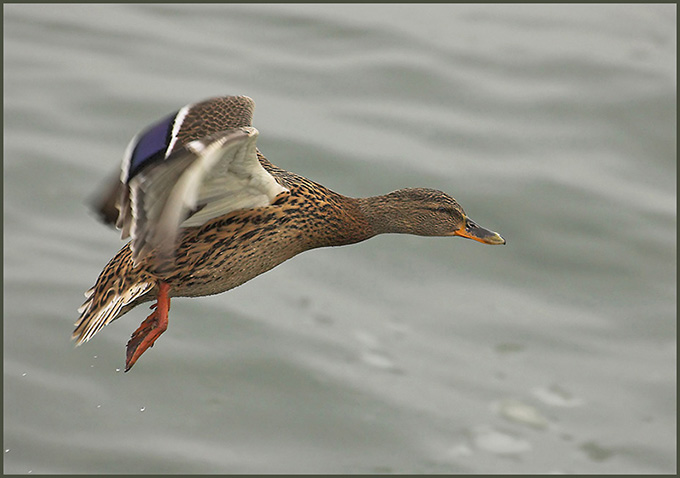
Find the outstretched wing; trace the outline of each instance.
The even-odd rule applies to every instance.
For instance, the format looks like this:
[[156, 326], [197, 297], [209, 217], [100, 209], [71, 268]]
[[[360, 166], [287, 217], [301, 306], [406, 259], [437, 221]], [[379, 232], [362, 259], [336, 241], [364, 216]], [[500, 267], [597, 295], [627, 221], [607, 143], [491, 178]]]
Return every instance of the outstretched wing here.
[[159, 256], [170, 257], [174, 251], [175, 241], [180, 227], [199, 226], [212, 219], [236, 210], [267, 206], [281, 193], [287, 191], [261, 166], [257, 157], [256, 142], [258, 131], [250, 126], [216, 133], [205, 138], [193, 141], [172, 154], [164, 161], [155, 163], [141, 170], [129, 180], [131, 203], [131, 213], [122, 225], [123, 231], [130, 230], [132, 238], [133, 261], [155, 249]]
[[254, 102], [243, 95], [216, 98], [185, 106], [177, 112], [161, 120], [134, 137], [128, 146], [123, 161], [120, 176], [96, 202], [95, 207], [104, 221], [122, 229], [122, 238], [131, 237], [134, 262], [155, 248], [167, 259], [173, 251], [179, 227], [199, 226], [211, 219], [238, 209], [266, 206], [280, 193], [286, 191], [260, 164], [257, 157], [256, 141], [258, 133], [251, 125]]
[[[158, 122], [136, 135], [130, 142], [126, 150], [119, 173], [105, 183], [91, 201], [93, 209], [106, 224], [122, 228], [122, 224], [128, 221], [126, 216], [131, 214], [128, 181], [143, 167], [166, 159], [173, 153], [192, 141], [197, 140], [218, 132], [236, 128], [251, 126], [254, 107], [253, 99], [245, 96], [228, 96], [214, 98], [188, 105]], [[123, 229], [122, 239], [129, 237], [131, 231]]]

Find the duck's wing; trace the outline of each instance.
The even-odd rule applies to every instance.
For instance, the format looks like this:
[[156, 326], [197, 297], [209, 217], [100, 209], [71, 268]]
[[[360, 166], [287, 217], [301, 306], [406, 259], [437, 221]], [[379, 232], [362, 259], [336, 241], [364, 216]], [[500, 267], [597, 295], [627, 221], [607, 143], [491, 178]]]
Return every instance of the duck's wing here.
[[132, 238], [133, 261], [153, 250], [159, 258], [168, 259], [173, 255], [179, 228], [199, 226], [212, 219], [239, 209], [248, 209], [270, 205], [278, 195], [287, 191], [261, 166], [257, 157], [256, 140], [258, 133], [255, 128], [247, 127], [216, 133], [205, 138], [193, 141], [163, 160], [141, 170], [129, 180], [131, 206], [128, 221], [121, 224], [123, 231], [129, 230]]
[[253, 101], [246, 97], [225, 97], [187, 106], [160, 121], [135, 137], [128, 146], [123, 162], [121, 177], [118, 182], [98, 205], [101, 216], [109, 222], [114, 218], [110, 207], [113, 200], [118, 213], [114, 223], [122, 230], [122, 238], [132, 237], [131, 245], [135, 262], [152, 250], [156, 250], [156, 257], [166, 260], [173, 256], [177, 235], [181, 227], [199, 226], [211, 219], [239, 209], [268, 206], [278, 194], [287, 191], [259, 163], [256, 146], [257, 130], [249, 126], [252, 118]]
[[[212, 98], [198, 103], [187, 105], [134, 136], [127, 146], [120, 170], [102, 186], [90, 202], [93, 209], [104, 223], [121, 228], [123, 224], [130, 222], [130, 194], [128, 182], [139, 169], [155, 162], [164, 160], [190, 142], [197, 140], [218, 132], [231, 129], [251, 126], [254, 107], [254, 101], [246, 96], [228, 96]], [[122, 239], [129, 237], [131, 231], [123, 229]]]

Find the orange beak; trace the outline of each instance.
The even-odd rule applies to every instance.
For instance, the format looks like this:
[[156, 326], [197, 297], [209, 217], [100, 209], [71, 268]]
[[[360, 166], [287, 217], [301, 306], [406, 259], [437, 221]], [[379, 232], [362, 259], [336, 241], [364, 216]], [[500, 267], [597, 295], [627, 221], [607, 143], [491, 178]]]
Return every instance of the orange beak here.
[[459, 230], [454, 231], [453, 234], [459, 236], [475, 240], [484, 244], [501, 245], [506, 243], [505, 239], [497, 233], [486, 229], [479, 226], [466, 216], [464, 224]]

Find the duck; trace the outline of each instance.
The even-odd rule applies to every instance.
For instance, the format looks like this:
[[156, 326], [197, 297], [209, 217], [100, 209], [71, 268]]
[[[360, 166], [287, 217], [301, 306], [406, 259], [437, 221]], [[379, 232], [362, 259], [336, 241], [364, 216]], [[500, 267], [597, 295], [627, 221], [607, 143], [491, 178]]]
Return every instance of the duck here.
[[87, 342], [101, 329], [141, 304], [152, 301], [152, 312], [137, 328], [126, 345], [125, 372], [129, 371], [141, 356], [167, 330], [170, 299], [174, 297], [202, 297], [221, 293], [239, 286], [304, 251], [322, 247], [355, 244], [381, 234], [393, 233], [426, 236], [459, 236], [494, 246], [507, 243], [501, 235], [476, 224], [453, 197], [441, 191], [428, 188], [408, 188], [370, 197], [351, 197], [340, 194], [314, 181], [275, 166], [258, 149], [256, 143], [259, 133], [252, 125], [254, 101], [246, 96], [222, 96], [187, 105], [144, 129], [132, 138], [125, 151], [118, 176], [111, 180], [93, 206], [102, 221], [121, 230], [121, 238], [128, 241], [103, 268], [94, 285], [86, 292], [72, 336], [78, 346]]

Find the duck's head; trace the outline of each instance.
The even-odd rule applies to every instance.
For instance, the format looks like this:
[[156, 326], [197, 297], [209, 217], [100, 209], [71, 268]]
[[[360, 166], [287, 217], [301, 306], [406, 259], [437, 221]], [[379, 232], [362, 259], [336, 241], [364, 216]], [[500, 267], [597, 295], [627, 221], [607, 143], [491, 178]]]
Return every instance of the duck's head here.
[[497, 233], [479, 226], [465, 214], [464, 210], [454, 198], [443, 192], [436, 190], [424, 188], [409, 188], [395, 191], [386, 195], [369, 198], [360, 206], [362, 210], [376, 233], [405, 233], [426, 236], [460, 236], [475, 240], [485, 244], [506, 244], [505, 239]]

